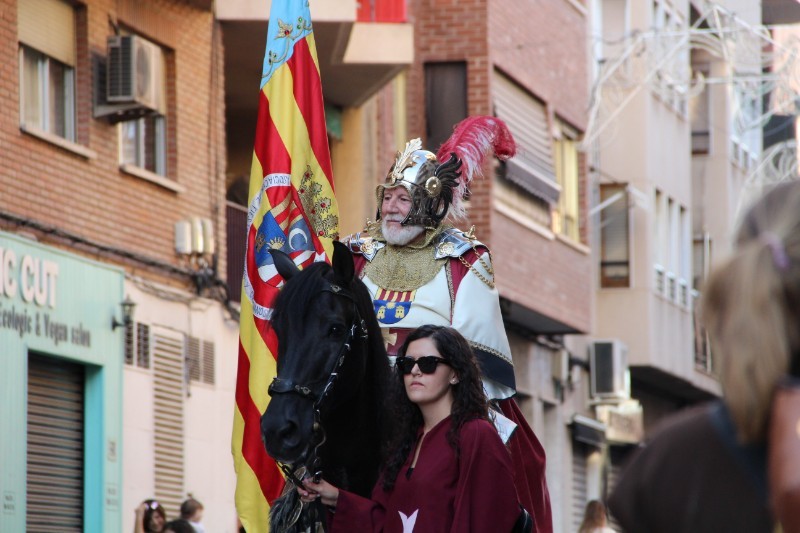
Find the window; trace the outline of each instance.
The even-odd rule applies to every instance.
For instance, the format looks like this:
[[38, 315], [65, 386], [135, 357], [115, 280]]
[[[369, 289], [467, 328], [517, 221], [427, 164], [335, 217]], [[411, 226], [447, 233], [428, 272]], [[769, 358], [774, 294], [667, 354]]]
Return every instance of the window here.
[[690, 303], [690, 294], [689, 294], [692, 271], [692, 242], [690, 222], [688, 211], [685, 207], [681, 206], [679, 210], [679, 225], [678, 229], [679, 233], [679, 261], [678, 266], [679, 284], [678, 303], [684, 307], [689, 307]]
[[710, 235], [708, 232], [695, 236], [693, 240], [693, 250], [692, 254], [693, 268], [692, 288], [697, 291], [702, 290], [702, 286], [708, 274], [711, 262], [712, 244]]
[[553, 217], [554, 231], [570, 238], [575, 241], [580, 241], [579, 228], [579, 168], [577, 132], [561, 121], [557, 119], [556, 124], [557, 137], [554, 141], [554, 160], [557, 183], [561, 188], [558, 204]]
[[602, 288], [630, 287], [629, 217], [628, 195], [625, 184], [618, 184], [601, 184], [600, 189], [600, 200], [605, 206], [600, 212], [601, 255], [600, 272], [600, 282]]
[[134, 365], [143, 368], [150, 368], [150, 326], [140, 323], [131, 322], [125, 326], [125, 363], [129, 365]]
[[18, 15], [20, 75], [20, 126], [24, 128], [48, 133], [75, 142], [75, 82], [76, 46], [75, 13], [71, 6], [59, 0], [38, 0], [34, 2], [18, 2]]
[[754, 97], [741, 88], [736, 88], [733, 92], [733, 101], [731, 107], [731, 161], [744, 169], [750, 169], [759, 160], [761, 153], [761, 126], [762, 104], [759, 96]]
[[150, 110], [145, 116], [118, 123], [119, 143], [119, 160], [121, 166], [136, 167], [164, 177], [167, 172], [166, 75], [167, 69], [164, 51], [160, 46], [135, 35], [130, 41], [133, 53], [136, 58], [135, 70], [144, 72], [148, 75], [140, 77], [146, 82], [140, 85], [137, 78], [137, 98], [145, 99]]
[[435, 152], [441, 144], [450, 137], [456, 124], [467, 117], [467, 68], [465, 62], [453, 62], [449, 63], [425, 63], [426, 142], [429, 149]]
[[166, 148], [165, 117], [161, 115], [156, 115], [119, 123], [120, 155], [120, 164], [125, 165], [130, 165], [141, 168], [162, 176], [166, 175]]

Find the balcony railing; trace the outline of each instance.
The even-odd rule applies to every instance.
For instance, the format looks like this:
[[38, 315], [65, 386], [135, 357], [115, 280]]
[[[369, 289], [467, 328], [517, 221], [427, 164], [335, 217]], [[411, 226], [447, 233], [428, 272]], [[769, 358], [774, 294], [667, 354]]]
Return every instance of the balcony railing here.
[[669, 272], [666, 274], [667, 280], [667, 298], [673, 302], [677, 302], [677, 281], [674, 273]]
[[679, 292], [679, 304], [684, 307], [689, 308], [689, 293], [688, 284], [685, 279], [682, 278], [678, 280]]
[[376, 22], [399, 23], [406, 22], [406, 0], [359, 0], [357, 11], [357, 22]]
[[665, 275], [664, 268], [660, 265], [656, 264], [654, 267], [655, 271], [655, 289], [657, 293], [663, 295], [665, 292]]

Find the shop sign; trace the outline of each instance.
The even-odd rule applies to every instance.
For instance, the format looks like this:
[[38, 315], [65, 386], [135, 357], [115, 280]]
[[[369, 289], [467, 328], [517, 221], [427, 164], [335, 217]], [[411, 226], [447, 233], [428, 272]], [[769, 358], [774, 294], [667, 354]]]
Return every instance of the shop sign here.
[[76, 325], [62, 322], [55, 313], [58, 303], [57, 297], [60, 266], [58, 262], [44, 259], [32, 254], [18, 254], [14, 249], [0, 247], [0, 329], [13, 330], [22, 338], [29, 336], [48, 338], [56, 345], [63, 343], [70, 343], [77, 346], [91, 347], [91, 332], [80, 323]]
[[636, 444], [642, 441], [644, 437], [643, 418], [643, 412], [641, 404], [636, 400], [630, 400], [617, 405], [596, 405], [596, 418], [606, 426], [606, 438], [610, 443], [631, 444]]

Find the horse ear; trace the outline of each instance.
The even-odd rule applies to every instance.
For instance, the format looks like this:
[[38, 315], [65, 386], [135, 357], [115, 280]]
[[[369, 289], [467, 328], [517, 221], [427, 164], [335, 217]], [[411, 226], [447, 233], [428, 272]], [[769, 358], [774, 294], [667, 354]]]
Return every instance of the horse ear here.
[[270, 249], [269, 252], [272, 256], [276, 269], [281, 276], [287, 281], [296, 274], [300, 272], [300, 271], [291, 258], [285, 253], [277, 249]]
[[352, 255], [348, 247], [344, 244], [338, 241], [333, 242], [334, 249], [332, 263], [333, 269], [336, 276], [345, 281], [349, 282], [353, 280], [355, 276], [355, 269]]

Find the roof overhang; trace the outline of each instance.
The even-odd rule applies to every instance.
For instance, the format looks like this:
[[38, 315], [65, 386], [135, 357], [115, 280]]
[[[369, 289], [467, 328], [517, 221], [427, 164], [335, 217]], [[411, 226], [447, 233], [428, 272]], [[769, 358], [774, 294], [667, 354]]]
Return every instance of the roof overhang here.
[[500, 302], [503, 319], [507, 327], [520, 329], [530, 334], [537, 335], [558, 335], [577, 334], [586, 333], [579, 330], [574, 327], [503, 297], [501, 297]]
[[[327, 102], [344, 107], [358, 106], [374, 94], [389, 81], [414, 61], [413, 27], [410, 23], [359, 22], [356, 17], [357, 6], [355, 0], [329, 0], [313, 3], [311, 13], [324, 96]], [[225, 61], [226, 108], [233, 112], [255, 109], [258, 101], [257, 94], [267, 39], [269, 3], [262, 0], [228, 0], [216, 3], [216, 15], [222, 25]]]
[[656, 393], [660, 396], [673, 399], [681, 403], [692, 404], [717, 398], [715, 394], [671, 373], [653, 366], [630, 366], [632, 386], [645, 388]]

